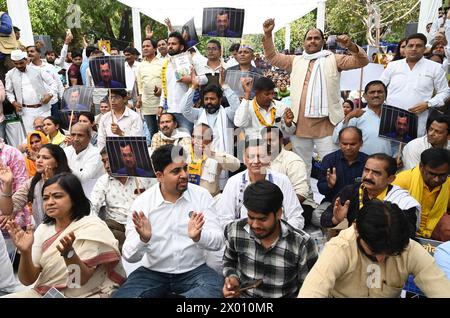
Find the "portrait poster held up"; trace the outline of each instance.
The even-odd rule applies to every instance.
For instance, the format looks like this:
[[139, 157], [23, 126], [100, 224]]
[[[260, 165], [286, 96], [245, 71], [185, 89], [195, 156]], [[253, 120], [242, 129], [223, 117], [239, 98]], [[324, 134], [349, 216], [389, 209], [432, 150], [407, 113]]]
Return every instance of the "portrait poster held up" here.
[[413, 139], [417, 138], [418, 128], [418, 118], [415, 114], [410, 112], [403, 109], [392, 106], [387, 105], [383, 105], [382, 107], [380, 124], [379, 131], [379, 136], [385, 138], [389, 139], [393, 141], [403, 143], [407, 143]]
[[231, 70], [227, 70], [225, 77], [225, 83], [229, 85], [229, 86], [237, 96], [244, 96], [244, 90], [242, 86], [241, 79], [242, 78], [251, 78], [252, 80], [252, 89], [250, 90], [254, 91], [254, 86], [256, 82], [259, 78], [263, 77], [262, 75], [254, 72], [247, 71]]
[[126, 89], [125, 62], [125, 56], [103, 56], [101, 57], [97, 57], [90, 59], [89, 64], [90, 69], [94, 83], [95, 87], [98, 88], [122, 89]]
[[181, 33], [186, 43], [187, 49], [188, 49], [196, 45], [199, 41], [194, 22], [194, 18], [192, 18], [182, 26]]
[[155, 174], [153, 170], [149, 154], [145, 137], [135, 137], [130, 136], [126, 137], [106, 137], [106, 144], [111, 172], [114, 177], [126, 177], [133, 176], [138, 177], [155, 178]]
[[241, 38], [243, 33], [244, 17], [245, 13], [245, 9], [218, 7], [214, 8], [210, 7], [208, 8], [204, 8], [203, 12], [202, 35], [205, 36], [220, 37], [237, 38]]
[[77, 122], [77, 119], [81, 113], [86, 112], [91, 112], [93, 103], [93, 94], [94, 88], [78, 85], [76, 85], [65, 89], [62, 101], [62, 106], [59, 112], [60, 120], [64, 127], [68, 127], [69, 131], [72, 125]]

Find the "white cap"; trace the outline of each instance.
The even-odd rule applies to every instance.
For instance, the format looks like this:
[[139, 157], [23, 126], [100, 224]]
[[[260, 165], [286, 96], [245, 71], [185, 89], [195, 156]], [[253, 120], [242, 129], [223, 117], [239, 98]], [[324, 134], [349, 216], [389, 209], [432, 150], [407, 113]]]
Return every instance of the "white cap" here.
[[27, 53], [20, 50], [13, 50], [11, 53], [11, 60], [15, 61], [19, 61], [23, 59], [27, 58]]

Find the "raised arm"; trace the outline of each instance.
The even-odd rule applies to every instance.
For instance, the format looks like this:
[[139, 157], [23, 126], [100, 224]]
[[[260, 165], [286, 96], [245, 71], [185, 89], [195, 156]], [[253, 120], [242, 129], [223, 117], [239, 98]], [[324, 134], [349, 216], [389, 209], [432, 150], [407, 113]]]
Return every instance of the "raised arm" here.
[[288, 56], [277, 52], [274, 46], [272, 32], [275, 26], [274, 19], [269, 19], [264, 22], [263, 26], [264, 34], [263, 42], [264, 52], [265, 56], [271, 65], [275, 66], [290, 72], [292, 71], [292, 64], [295, 56]]

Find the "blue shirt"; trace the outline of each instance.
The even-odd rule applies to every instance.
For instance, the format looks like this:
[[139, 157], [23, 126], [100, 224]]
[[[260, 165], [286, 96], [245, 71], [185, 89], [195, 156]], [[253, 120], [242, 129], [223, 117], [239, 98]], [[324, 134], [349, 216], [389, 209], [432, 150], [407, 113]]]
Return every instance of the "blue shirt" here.
[[338, 145], [338, 136], [339, 132], [342, 128], [350, 126], [354, 126], [358, 128], [362, 131], [363, 135], [363, 144], [360, 151], [365, 153], [369, 155], [377, 153], [385, 153], [391, 156], [394, 156], [393, 150], [391, 147], [391, 142], [385, 138], [379, 137], [379, 130], [380, 122], [381, 118], [372, 110], [366, 106], [365, 112], [362, 116], [358, 118], [354, 118], [350, 119], [347, 125], [343, 125], [343, 121], [338, 124], [335, 128], [333, 134], [333, 142]]
[[87, 73], [86, 75], [87, 70], [89, 67], [89, 60], [83, 60], [83, 61], [80, 67], [80, 71], [83, 84], [83, 85], [88, 86], [87, 81], [87, 77], [86, 79]]
[[440, 244], [436, 249], [434, 256], [436, 263], [442, 270], [446, 275], [449, 280], [450, 278], [450, 241], [448, 241], [448, 242]]
[[[327, 155], [322, 159], [319, 177], [317, 186], [320, 193], [325, 196], [323, 201], [332, 202], [333, 199], [341, 189], [348, 185], [354, 184], [360, 181], [366, 159], [368, 155], [362, 152], [359, 152], [357, 160], [350, 165], [348, 163], [340, 149]], [[328, 187], [326, 175], [327, 175], [327, 168], [336, 167], [336, 185], [331, 189]]]

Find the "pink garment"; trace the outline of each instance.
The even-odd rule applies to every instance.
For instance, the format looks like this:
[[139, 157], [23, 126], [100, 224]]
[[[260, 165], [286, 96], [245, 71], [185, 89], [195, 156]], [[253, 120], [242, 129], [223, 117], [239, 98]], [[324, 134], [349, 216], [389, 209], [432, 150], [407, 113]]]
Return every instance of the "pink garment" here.
[[[12, 172], [14, 177], [13, 182], [13, 193], [16, 192], [19, 187], [28, 180], [28, 175], [26, 169], [24, 157], [22, 153], [19, 150], [4, 143], [4, 142], [0, 137], [0, 160], [1, 164], [8, 166]], [[20, 212], [16, 214], [16, 220], [22, 227], [31, 224], [30, 214], [28, 208], [26, 207]], [[2, 217], [0, 214], [0, 221]]]

